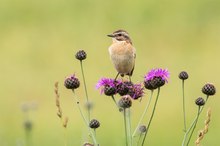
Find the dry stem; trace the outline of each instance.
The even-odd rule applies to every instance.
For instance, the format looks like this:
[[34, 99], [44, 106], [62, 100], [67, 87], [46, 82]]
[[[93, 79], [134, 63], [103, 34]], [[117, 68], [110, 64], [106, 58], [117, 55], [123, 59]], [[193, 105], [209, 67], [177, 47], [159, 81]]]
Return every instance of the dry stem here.
[[207, 113], [207, 119], [205, 121], [205, 125], [203, 129], [199, 131], [199, 133], [196, 141], [195, 142], [196, 146], [200, 146], [200, 144], [205, 135], [208, 131], [209, 126], [211, 119], [210, 121], [211, 117], [211, 110], [212, 109], [208, 108]]

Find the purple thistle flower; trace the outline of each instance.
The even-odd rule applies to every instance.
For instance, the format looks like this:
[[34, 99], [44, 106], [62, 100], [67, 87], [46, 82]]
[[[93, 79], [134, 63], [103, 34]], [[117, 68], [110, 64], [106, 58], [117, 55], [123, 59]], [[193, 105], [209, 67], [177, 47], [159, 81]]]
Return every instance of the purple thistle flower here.
[[147, 81], [154, 79], [156, 77], [161, 77], [164, 81], [168, 82], [168, 79], [170, 75], [169, 71], [166, 69], [157, 68], [155, 69], [150, 70], [144, 77], [146, 82]]
[[116, 90], [117, 84], [119, 84], [120, 81], [115, 81], [114, 79], [108, 78], [101, 78], [96, 85], [96, 89], [102, 88], [101, 89], [101, 95], [103, 93], [105, 88], [107, 87], [110, 88], [108, 87], [112, 88], [115, 88]]
[[107, 85], [112, 87], [115, 86], [114, 81], [115, 83], [114, 79], [108, 78], [101, 78], [96, 85], [96, 89], [98, 89], [103, 86], [107, 86]]
[[130, 88], [128, 94], [130, 95], [132, 99], [137, 99], [143, 96], [144, 94], [144, 89], [141, 84], [135, 84], [131, 87]]

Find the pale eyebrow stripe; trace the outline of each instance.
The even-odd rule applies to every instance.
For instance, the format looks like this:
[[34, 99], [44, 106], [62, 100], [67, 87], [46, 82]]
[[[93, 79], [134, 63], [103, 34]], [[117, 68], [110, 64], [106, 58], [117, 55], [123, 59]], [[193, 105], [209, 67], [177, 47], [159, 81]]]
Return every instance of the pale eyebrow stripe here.
[[118, 32], [114, 34], [117, 34], [115, 35], [119, 34], [123, 34], [125, 36], [129, 36], [128, 33], [124, 32]]

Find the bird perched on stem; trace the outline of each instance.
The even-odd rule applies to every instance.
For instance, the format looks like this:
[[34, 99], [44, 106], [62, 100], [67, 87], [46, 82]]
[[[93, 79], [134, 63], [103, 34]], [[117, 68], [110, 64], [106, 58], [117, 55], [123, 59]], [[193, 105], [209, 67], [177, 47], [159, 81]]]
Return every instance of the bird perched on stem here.
[[127, 32], [124, 30], [118, 30], [106, 36], [113, 38], [112, 39], [112, 43], [110, 47], [109, 46], [109, 51], [110, 57], [114, 66], [118, 73], [115, 78], [115, 80], [116, 80], [119, 74], [123, 77], [124, 75], [128, 75], [130, 80], [131, 75], [132, 76], [135, 64], [136, 53], [135, 55], [136, 49], [133, 47], [131, 39], [129, 36], [128, 32]]

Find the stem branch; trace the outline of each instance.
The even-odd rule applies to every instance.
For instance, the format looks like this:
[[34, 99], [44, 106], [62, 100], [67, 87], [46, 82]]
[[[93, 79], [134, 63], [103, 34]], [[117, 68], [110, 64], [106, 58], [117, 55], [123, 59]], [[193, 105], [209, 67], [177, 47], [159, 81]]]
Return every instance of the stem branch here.
[[183, 94], [182, 92], [183, 96], [183, 111], [184, 125], [184, 132], [186, 132], [186, 118], [185, 105], [185, 100], [184, 87], [184, 80], [182, 80], [182, 90]]
[[149, 100], [149, 101], [146, 106], [144, 112], [143, 112], [141, 117], [139, 121], [137, 126], [132, 135], [132, 137], [134, 137], [137, 131], [140, 126], [140, 125], [148, 110], [149, 106], [150, 105], [153, 93], [153, 89], [151, 92], [151, 94]]
[[[87, 90], [85, 78], [84, 73], [82, 62], [81, 60], [80, 62], [81, 70], [83, 78], [84, 85], [84, 89], [86, 94], [86, 100], [88, 104], [89, 102], [88, 94]], [[90, 110], [91, 109], [87, 108], [88, 112], [88, 121], [90, 121]]]
[[153, 109], [149, 122], [147, 126], [147, 128], [142, 142], [142, 146], [144, 146], [144, 144], [146, 137], [148, 133], [148, 131], [150, 127], [153, 117], [155, 112], [158, 99], [160, 92], [160, 88], [158, 88], [158, 91], [155, 103]]

